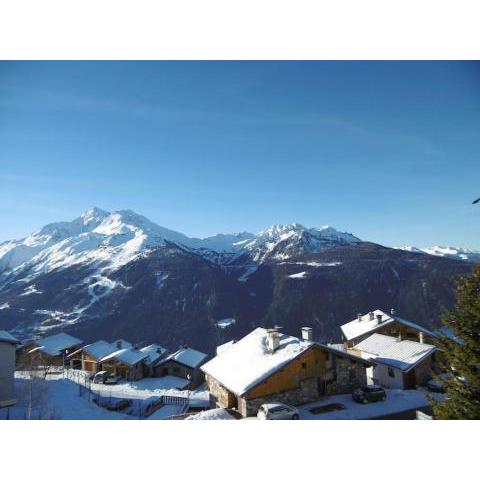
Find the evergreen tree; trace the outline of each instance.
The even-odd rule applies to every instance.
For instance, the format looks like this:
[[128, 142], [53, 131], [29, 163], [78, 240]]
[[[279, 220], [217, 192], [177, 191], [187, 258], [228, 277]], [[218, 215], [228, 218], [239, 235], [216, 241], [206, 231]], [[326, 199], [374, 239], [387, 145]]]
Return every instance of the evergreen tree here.
[[440, 419], [480, 419], [480, 264], [475, 266], [473, 274], [462, 278], [457, 285], [457, 301], [453, 311], [446, 315], [443, 322], [454, 338], [443, 337], [441, 341], [441, 349], [445, 355], [446, 367], [449, 374], [441, 377], [446, 390], [446, 400], [442, 402], [433, 402], [433, 410], [436, 417]]

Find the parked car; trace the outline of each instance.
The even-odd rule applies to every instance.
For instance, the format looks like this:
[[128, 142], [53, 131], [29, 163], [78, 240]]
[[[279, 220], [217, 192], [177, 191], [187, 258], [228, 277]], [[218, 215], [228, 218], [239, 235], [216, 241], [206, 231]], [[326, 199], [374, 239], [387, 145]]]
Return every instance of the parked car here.
[[299, 411], [295, 407], [291, 406], [281, 403], [272, 403], [270, 404], [263, 404], [260, 408], [257, 414], [257, 418], [264, 420], [299, 420]]
[[95, 374], [93, 378], [93, 383], [99, 384], [103, 384], [108, 375], [109, 375], [107, 371], [100, 371]]
[[118, 376], [113, 374], [109, 374], [111, 375], [107, 375], [103, 383], [109, 385], [116, 385], [121, 379], [122, 378]]
[[370, 402], [383, 401], [386, 399], [386, 393], [384, 388], [378, 385], [368, 385], [357, 389], [352, 393], [352, 397], [354, 401], [365, 404]]

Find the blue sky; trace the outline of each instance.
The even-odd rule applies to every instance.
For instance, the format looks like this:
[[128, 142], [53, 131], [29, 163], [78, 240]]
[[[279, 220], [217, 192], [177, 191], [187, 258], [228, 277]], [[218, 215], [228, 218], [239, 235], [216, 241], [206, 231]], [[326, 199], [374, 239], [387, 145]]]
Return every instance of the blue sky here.
[[298, 222], [309, 226], [330, 225], [384, 245], [450, 245], [480, 248], [480, 205], [470, 205], [480, 194], [480, 63], [464, 62], [295, 62], [0, 62], [0, 240], [22, 237], [48, 222], [73, 219], [93, 204], [106, 210], [133, 209], [161, 225], [195, 236], [207, 236], [218, 232], [257, 231], [271, 224]]

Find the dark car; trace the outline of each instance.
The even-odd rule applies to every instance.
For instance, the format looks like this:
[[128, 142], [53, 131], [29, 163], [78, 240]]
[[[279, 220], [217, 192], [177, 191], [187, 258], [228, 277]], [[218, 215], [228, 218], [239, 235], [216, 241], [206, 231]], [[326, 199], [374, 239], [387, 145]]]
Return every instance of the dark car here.
[[379, 401], [384, 401], [386, 398], [386, 394], [385, 389], [380, 386], [376, 385], [369, 385], [356, 389], [352, 394], [352, 398], [357, 402], [366, 404], [367, 403]]

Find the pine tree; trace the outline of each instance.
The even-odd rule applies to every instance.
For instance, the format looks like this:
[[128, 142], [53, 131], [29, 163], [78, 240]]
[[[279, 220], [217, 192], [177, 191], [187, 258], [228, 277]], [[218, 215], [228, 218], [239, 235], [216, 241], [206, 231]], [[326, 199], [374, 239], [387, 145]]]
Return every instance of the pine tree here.
[[452, 333], [452, 339], [446, 336], [442, 338], [440, 347], [444, 354], [446, 360], [445, 365], [449, 375], [441, 376], [446, 390], [446, 399], [442, 402], [433, 402], [433, 410], [437, 419], [480, 419], [480, 264], [475, 266], [473, 274], [462, 278], [457, 285], [457, 301], [453, 311], [445, 316], [443, 323]]

